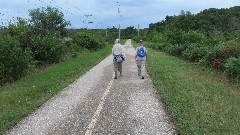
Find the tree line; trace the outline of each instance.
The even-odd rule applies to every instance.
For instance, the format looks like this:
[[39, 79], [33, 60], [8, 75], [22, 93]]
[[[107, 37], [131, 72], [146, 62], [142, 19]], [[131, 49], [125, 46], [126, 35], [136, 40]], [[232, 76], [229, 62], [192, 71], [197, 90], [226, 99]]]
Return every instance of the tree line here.
[[158, 50], [164, 51], [172, 55], [180, 57], [189, 61], [194, 62], [200, 63], [223, 72], [227, 74], [231, 78], [237, 79], [239, 82], [240, 78], [240, 14], [240, 6], [234, 6], [236, 7], [218, 9], [214, 8], [206, 9], [196, 14], [192, 14], [191, 12], [182, 10], [179, 15], [171, 16], [166, 16], [165, 19], [159, 22], [150, 24], [148, 29], [144, 31], [143, 38], [149, 42], [148, 46]]

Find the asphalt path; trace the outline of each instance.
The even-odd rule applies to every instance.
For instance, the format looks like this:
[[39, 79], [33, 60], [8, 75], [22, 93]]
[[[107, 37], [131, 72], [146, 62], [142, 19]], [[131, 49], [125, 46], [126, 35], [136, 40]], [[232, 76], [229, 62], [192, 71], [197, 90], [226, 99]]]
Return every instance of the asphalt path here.
[[123, 76], [118, 76], [118, 80], [113, 78], [113, 56], [111, 55], [106, 58], [100, 63], [93, 68], [44, 104], [41, 107], [18, 123], [15, 127], [5, 133], [8, 135], [14, 135], [18, 134], [23, 135], [50, 135], [54, 134], [63, 135], [69, 134], [70, 135], [119, 135], [138, 135], [142, 134], [153, 135], [167, 135], [176, 134], [174, 125], [171, 122], [161, 102], [161, 98], [154, 88], [150, 78], [147, 73], [144, 80], [140, 78], [137, 73], [137, 67], [134, 61], [135, 50], [131, 44], [131, 40], [128, 40], [124, 46], [126, 53], [126, 60], [123, 64]]

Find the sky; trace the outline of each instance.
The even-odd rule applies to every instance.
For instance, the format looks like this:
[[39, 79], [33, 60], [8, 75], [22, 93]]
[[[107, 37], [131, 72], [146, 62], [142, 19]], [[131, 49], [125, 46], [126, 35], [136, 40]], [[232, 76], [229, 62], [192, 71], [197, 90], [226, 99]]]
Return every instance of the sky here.
[[118, 28], [119, 26], [123, 29], [127, 27], [133, 26], [141, 29], [149, 27], [149, 24], [158, 22], [164, 20], [167, 15], [169, 16], [178, 15], [180, 14], [181, 10], [189, 11], [193, 14], [196, 14], [205, 9], [214, 8], [229, 8], [235, 6], [240, 6], [240, 0], [137, 0], [133, 1], [129, 0], [0, 0], [0, 26], [7, 26], [9, 22], [13, 23], [16, 22], [15, 18], [18, 17], [29, 19], [29, 10], [34, 9], [45, 7], [49, 6], [57, 8], [64, 14], [64, 19], [71, 22], [71, 26], [68, 28], [80, 28], [99, 29], [103, 29], [115, 27]]

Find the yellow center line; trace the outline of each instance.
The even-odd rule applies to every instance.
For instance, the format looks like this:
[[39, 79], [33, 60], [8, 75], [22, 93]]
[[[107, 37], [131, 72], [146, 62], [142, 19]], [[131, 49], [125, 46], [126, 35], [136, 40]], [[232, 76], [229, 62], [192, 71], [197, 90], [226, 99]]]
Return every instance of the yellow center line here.
[[95, 125], [101, 112], [101, 111], [103, 108], [104, 102], [105, 104], [106, 97], [110, 91], [110, 89], [112, 85], [114, 77], [114, 73], [112, 77], [112, 78], [107, 87], [107, 88], [104, 93], [97, 108], [97, 109], [94, 114], [89, 125], [88, 126], [87, 131], [86, 129], [85, 135], [91, 135]]

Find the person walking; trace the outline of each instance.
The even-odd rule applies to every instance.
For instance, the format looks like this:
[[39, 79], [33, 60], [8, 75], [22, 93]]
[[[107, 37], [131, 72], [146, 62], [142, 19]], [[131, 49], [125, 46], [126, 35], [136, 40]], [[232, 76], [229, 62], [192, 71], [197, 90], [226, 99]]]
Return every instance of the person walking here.
[[112, 54], [114, 58], [113, 57], [114, 71], [115, 76], [114, 79], [117, 79], [117, 71], [121, 72], [120, 73], [120, 77], [122, 74], [122, 64], [125, 59], [125, 53], [123, 48], [121, 44], [120, 45], [120, 41], [121, 40], [117, 39], [116, 38], [115, 43], [112, 49]]
[[144, 79], [145, 75], [145, 64], [147, 57], [146, 59], [147, 55], [147, 49], [144, 47], [143, 42], [141, 39], [138, 44], [140, 46], [136, 48], [135, 61], [136, 65], [137, 63], [138, 71], [138, 76], [141, 76], [141, 79]]

